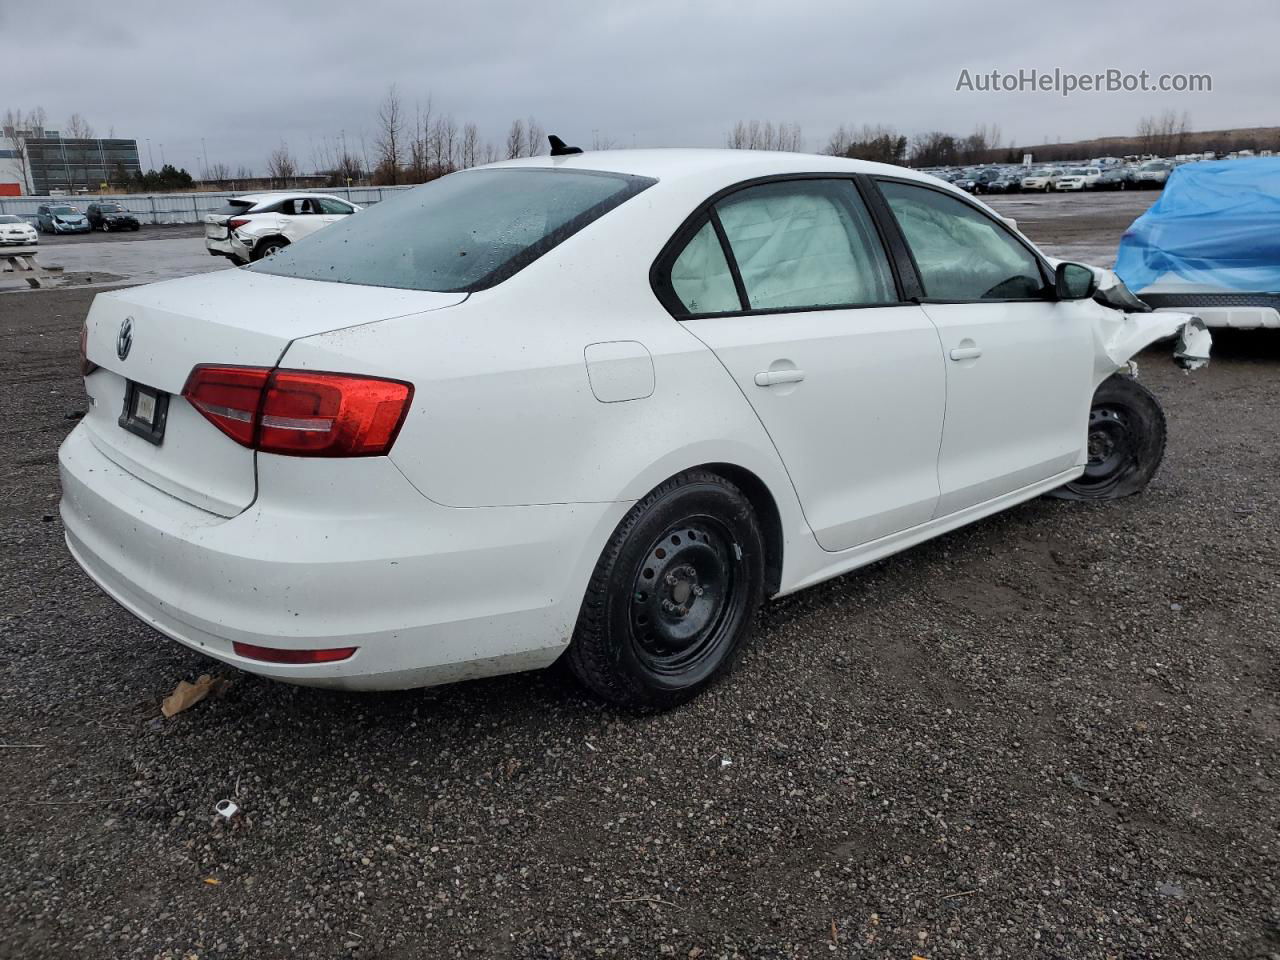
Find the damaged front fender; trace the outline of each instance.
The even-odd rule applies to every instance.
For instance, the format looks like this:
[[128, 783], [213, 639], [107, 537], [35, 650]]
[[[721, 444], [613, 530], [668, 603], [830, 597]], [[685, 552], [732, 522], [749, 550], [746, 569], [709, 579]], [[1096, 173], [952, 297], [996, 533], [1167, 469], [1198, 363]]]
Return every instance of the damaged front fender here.
[[1191, 314], [1164, 311], [1154, 312], [1132, 294], [1112, 271], [1093, 268], [1099, 279], [1099, 289], [1094, 299], [1106, 309], [1100, 311], [1094, 327], [1096, 344], [1095, 387], [1109, 376], [1129, 365], [1131, 358], [1153, 343], [1177, 337], [1173, 356], [1176, 363], [1186, 371], [1198, 369], [1208, 364], [1212, 345], [1212, 337], [1201, 319]]

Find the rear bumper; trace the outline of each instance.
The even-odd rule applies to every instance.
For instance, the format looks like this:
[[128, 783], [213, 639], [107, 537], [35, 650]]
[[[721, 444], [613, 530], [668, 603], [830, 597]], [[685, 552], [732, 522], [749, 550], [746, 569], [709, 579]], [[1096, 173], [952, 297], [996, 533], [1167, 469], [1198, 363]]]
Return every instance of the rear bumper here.
[[[587, 579], [601, 545], [629, 504], [602, 504], [460, 509], [438, 506], [420, 495], [386, 458], [306, 462], [304, 472], [286, 458], [259, 456], [260, 489], [274, 491], [231, 520], [208, 513], [155, 489], [115, 466], [77, 427], [58, 452], [63, 491], [61, 512], [71, 553], [94, 581], [120, 604], [169, 638], [243, 670], [294, 683], [348, 689], [403, 689], [541, 667], [553, 662], [569, 641]], [[353, 657], [337, 663], [297, 665], [268, 664], [235, 654], [234, 641], [284, 649], [359, 647]]]
[[206, 237], [205, 244], [210, 254], [228, 257], [239, 262], [248, 263], [251, 257], [252, 247], [243, 243], [232, 234], [225, 238], [217, 239]]

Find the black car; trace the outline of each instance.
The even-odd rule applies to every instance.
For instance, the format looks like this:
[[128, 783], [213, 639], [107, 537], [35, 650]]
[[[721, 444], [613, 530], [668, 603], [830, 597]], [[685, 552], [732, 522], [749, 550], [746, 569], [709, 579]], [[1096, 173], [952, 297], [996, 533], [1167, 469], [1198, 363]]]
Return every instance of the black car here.
[[140, 229], [140, 224], [136, 216], [120, 204], [107, 202], [89, 204], [87, 210], [87, 216], [91, 229], [100, 229], [104, 231], [129, 229], [136, 231]]

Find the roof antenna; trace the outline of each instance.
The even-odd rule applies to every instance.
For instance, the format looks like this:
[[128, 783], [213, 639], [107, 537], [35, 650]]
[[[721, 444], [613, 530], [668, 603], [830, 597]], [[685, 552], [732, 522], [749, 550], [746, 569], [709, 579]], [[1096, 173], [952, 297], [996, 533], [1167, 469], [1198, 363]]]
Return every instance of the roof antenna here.
[[584, 153], [581, 148], [574, 146], [568, 146], [561, 138], [554, 134], [550, 134], [548, 138], [550, 145], [550, 155], [554, 157], [578, 154]]

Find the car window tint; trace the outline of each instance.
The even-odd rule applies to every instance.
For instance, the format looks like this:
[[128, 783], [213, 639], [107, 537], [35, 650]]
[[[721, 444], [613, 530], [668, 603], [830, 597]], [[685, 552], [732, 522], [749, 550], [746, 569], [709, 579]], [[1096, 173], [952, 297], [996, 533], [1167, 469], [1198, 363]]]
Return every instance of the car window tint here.
[[673, 262], [671, 270], [671, 285], [676, 295], [689, 313], [696, 314], [736, 311], [742, 308], [723, 249], [711, 223], [706, 221]]
[[752, 309], [770, 309], [884, 303], [896, 300], [890, 269], [876, 233], [852, 183], [846, 180], [801, 180], [766, 184], [737, 192], [716, 206]]
[[321, 197], [316, 200], [320, 207], [323, 213], [330, 215], [345, 215], [352, 213], [352, 208], [343, 202], [328, 198]]
[[880, 186], [900, 226], [915, 259], [926, 297], [941, 300], [964, 300], [1037, 298], [1043, 295], [1045, 285], [1037, 260], [1026, 248], [984, 215], [966, 203], [932, 189], [893, 182], [882, 182]]
[[649, 178], [607, 172], [536, 167], [460, 171], [397, 194], [302, 240], [246, 269], [259, 272], [308, 279], [445, 292], [475, 291], [501, 282], [656, 181]]

